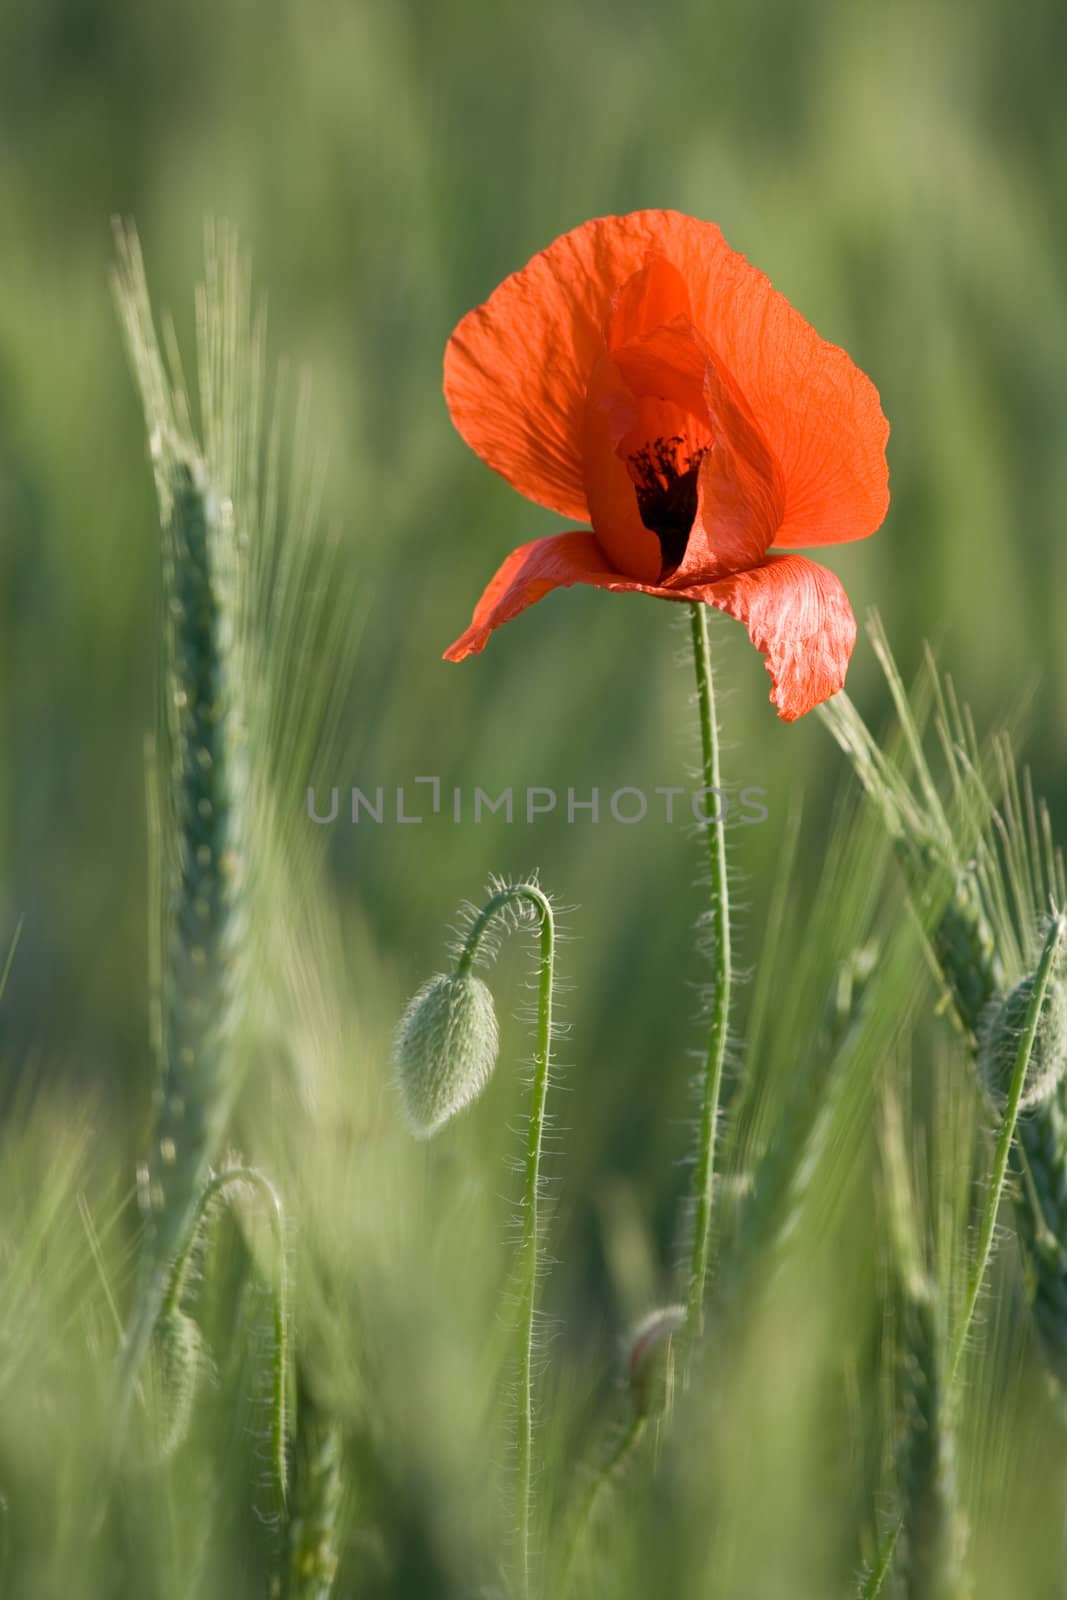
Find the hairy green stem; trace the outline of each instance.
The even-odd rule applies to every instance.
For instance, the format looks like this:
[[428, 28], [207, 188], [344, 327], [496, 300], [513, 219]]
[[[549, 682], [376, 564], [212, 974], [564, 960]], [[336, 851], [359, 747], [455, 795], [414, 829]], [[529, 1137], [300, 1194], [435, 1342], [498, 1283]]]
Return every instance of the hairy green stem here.
[[705, 831], [711, 886], [714, 953], [714, 988], [703, 1076], [698, 1150], [693, 1179], [694, 1222], [688, 1293], [688, 1327], [691, 1340], [700, 1334], [703, 1322], [705, 1289], [709, 1256], [718, 1115], [727, 1037], [732, 979], [729, 900], [726, 864], [724, 808], [721, 803], [719, 750], [707, 621], [707, 608], [699, 602], [689, 606], [701, 733], [704, 792], [710, 791], [716, 806], [714, 818], [706, 823]]
[[555, 952], [555, 926], [551, 903], [537, 884], [520, 884], [504, 887], [491, 897], [472, 925], [456, 970], [462, 976], [470, 972], [480, 939], [493, 918], [509, 904], [523, 900], [533, 907], [540, 920], [539, 993], [531, 1105], [527, 1132], [519, 1274], [519, 1313], [517, 1322], [516, 1507], [516, 1572], [521, 1595], [530, 1593], [530, 1532], [533, 1480], [533, 1413], [534, 1330], [540, 1250], [540, 1223], [539, 1206], [543, 1136], [550, 1070]]

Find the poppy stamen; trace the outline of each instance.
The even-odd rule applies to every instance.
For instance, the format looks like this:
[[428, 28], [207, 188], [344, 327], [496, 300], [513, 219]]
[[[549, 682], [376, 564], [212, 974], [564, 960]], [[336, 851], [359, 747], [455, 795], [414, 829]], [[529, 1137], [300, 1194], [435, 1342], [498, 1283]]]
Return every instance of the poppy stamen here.
[[659, 538], [663, 564], [661, 580], [677, 569], [683, 559], [697, 508], [699, 466], [705, 450], [685, 451], [686, 441], [680, 434], [653, 440], [628, 457], [628, 469], [635, 488], [639, 514], [644, 525]]

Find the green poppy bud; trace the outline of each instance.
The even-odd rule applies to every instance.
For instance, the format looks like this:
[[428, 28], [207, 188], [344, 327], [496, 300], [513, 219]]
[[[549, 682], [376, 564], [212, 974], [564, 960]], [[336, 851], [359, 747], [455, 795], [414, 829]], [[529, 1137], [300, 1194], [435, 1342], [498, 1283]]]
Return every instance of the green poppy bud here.
[[686, 1323], [686, 1309], [681, 1304], [655, 1309], [639, 1323], [631, 1335], [627, 1358], [627, 1373], [634, 1409], [637, 1417], [646, 1418], [660, 1415], [667, 1409], [673, 1384], [673, 1339]]
[[190, 1317], [176, 1308], [162, 1314], [155, 1335], [155, 1366], [159, 1407], [158, 1451], [161, 1460], [167, 1460], [176, 1452], [188, 1435], [200, 1375], [205, 1363], [203, 1343], [198, 1324]]
[[[1007, 1095], [1035, 986], [1037, 973], [1025, 977], [1000, 1001], [991, 1006], [983, 1022], [978, 1060], [982, 1081], [993, 1099], [1000, 1104]], [[1047, 989], [1038, 1022], [1020, 1106], [1024, 1111], [1048, 1099], [1067, 1070], [1067, 985], [1053, 974]]]
[[395, 1072], [409, 1126], [417, 1138], [429, 1139], [457, 1113], [480, 1095], [491, 1074], [497, 1057], [498, 1031], [492, 995], [485, 982], [469, 973], [434, 976], [411, 1000], [398, 1026], [394, 1043]]

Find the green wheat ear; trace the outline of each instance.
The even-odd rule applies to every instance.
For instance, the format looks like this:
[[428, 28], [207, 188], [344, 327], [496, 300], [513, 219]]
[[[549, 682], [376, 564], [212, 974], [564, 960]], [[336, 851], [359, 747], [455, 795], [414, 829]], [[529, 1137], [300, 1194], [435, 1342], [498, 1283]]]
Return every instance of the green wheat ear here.
[[[270, 662], [273, 647], [284, 656], [296, 624], [274, 599], [274, 577], [293, 530], [278, 510], [277, 430], [261, 439], [264, 328], [252, 310], [246, 265], [232, 233], [208, 229], [206, 285], [198, 297], [199, 428], [172, 343], [165, 363], [155, 327], [137, 236], [121, 227], [117, 232], [116, 300], [143, 405], [159, 506], [161, 627], [159, 727], [149, 776], [154, 925], [151, 929], [156, 1077], [151, 1138], [137, 1177], [145, 1223], [142, 1273], [122, 1358], [120, 1421], [162, 1304], [171, 1265], [184, 1251], [239, 1088], [239, 1037], [253, 971], [251, 903], [276, 842], [272, 826], [278, 804], [272, 763], [296, 724], [292, 693], [280, 690], [281, 670]], [[300, 706], [305, 745], [320, 725], [322, 705]], [[303, 599], [303, 549], [289, 563], [295, 606]], [[269, 629], [263, 628], [268, 601], [273, 605]]]
[[[249, 772], [247, 694], [251, 675], [243, 655], [247, 631], [241, 611], [242, 564], [232, 492], [236, 471], [226, 478], [225, 452], [208, 457], [195, 440], [185, 390], [168, 380], [155, 334], [140, 252], [134, 235], [119, 231], [116, 295], [145, 411], [160, 510], [162, 623], [161, 708], [153, 874], [158, 886], [156, 1042], [159, 1056], [152, 1137], [137, 1177], [145, 1224], [142, 1277], [123, 1356], [122, 1410], [126, 1405], [164, 1296], [169, 1265], [186, 1246], [236, 1088], [236, 1042], [247, 982]], [[209, 374], [218, 355], [201, 351], [201, 365]]]
[[[947, 1297], [920, 1220], [944, 1209], [946, 1197], [935, 1188], [920, 1201], [909, 1166], [900, 1103], [887, 1093], [883, 1119], [883, 1156], [896, 1315], [892, 1318], [896, 1359], [895, 1392], [898, 1427], [896, 1471], [902, 1513], [899, 1570], [908, 1600], [962, 1600], [964, 1527], [958, 1508], [956, 1410], [952, 1387], [952, 1341], [946, 1313]], [[930, 1161], [932, 1173], [941, 1165]]]
[[898, 1382], [903, 1428], [899, 1459], [900, 1485], [905, 1512], [902, 1571], [909, 1600], [960, 1600], [962, 1578], [959, 1559], [960, 1533], [956, 1505], [956, 1450], [949, 1395], [947, 1341], [942, 1298], [933, 1284], [921, 1281], [911, 1284], [902, 1295], [900, 1368]]
[[1019, 1187], [1017, 1218], [1027, 1271], [1027, 1283], [1036, 1330], [1045, 1363], [1060, 1392], [1061, 1402], [1067, 1402], [1067, 1099], [1062, 1081], [1051, 1098], [1019, 1121], [1019, 1141], [1012, 1153], [1012, 1165]]
[[[902, 864], [911, 902], [923, 929], [954, 1020], [991, 1100], [1002, 1106], [1039, 972], [1048, 984], [1037, 1024], [1010, 1155], [1018, 1230], [1040, 1344], [1050, 1375], [1067, 1392], [1067, 1067], [1064, 985], [1058, 962], [1051, 974], [1042, 974], [1041, 933], [1048, 929], [1049, 908], [1067, 905], [1063, 857], [1053, 841], [1049, 817], [1002, 739], [980, 750], [969, 720], [931, 667], [925, 687], [908, 696], [877, 621], [870, 630], [900, 720], [902, 749], [886, 754], [875, 741], [844, 694], [819, 710], [887, 826]], [[934, 706], [943, 760], [941, 782], [936, 781], [921, 737], [919, 702]]]
[[159, 808], [163, 819], [161, 876], [161, 986], [158, 1034], [161, 1053], [152, 1140], [139, 1172], [139, 1191], [146, 1221], [144, 1274], [126, 1355], [127, 1373], [136, 1372], [161, 1302], [168, 1265], [188, 1239], [236, 1089], [236, 1039], [244, 999], [247, 965], [247, 725], [236, 596], [237, 557], [232, 509], [213, 486], [206, 465], [182, 438], [159, 430], [154, 440], [163, 527], [165, 747], [170, 757]]
[[173, 806], [174, 856], [164, 902], [161, 1082], [157, 1098], [156, 1131], [144, 1174], [150, 1220], [164, 1256], [173, 1252], [185, 1238], [222, 1134], [235, 1084], [234, 1044], [244, 996], [246, 943], [247, 799], [246, 719], [242, 699], [242, 672], [237, 650], [232, 512], [219, 500], [201, 463], [178, 456], [169, 465], [172, 492], [164, 576], [165, 603], [168, 611], [167, 680], [172, 706], [170, 794]]

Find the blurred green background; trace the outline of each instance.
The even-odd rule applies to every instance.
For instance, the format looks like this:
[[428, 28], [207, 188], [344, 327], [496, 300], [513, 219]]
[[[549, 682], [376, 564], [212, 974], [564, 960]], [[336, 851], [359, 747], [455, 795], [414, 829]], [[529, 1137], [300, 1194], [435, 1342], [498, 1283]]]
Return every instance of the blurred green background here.
[[[314, 424], [331, 450], [327, 498], [362, 578], [361, 669], [347, 689], [351, 768], [307, 775], [319, 786], [391, 786], [436, 773], [447, 786], [591, 788], [685, 784], [694, 749], [681, 613], [643, 599], [577, 591], [549, 598], [460, 668], [439, 660], [504, 552], [559, 525], [487, 471], [453, 433], [440, 394], [440, 354], [455, 320], [554, 236], [594, 214], [663, 205], [715, 220], [820, 329], [874, 376], [891, 422], [892, 512], [879, 535], [829, 556], [860, 615], [876, 603], [906, 669], [931, 636], [984, 727], [1037, 685], [1026, 745], [1063, 832], [1067, 799], [1067, 545], [1060, 532], [1067, 491], [1067, 219], [1061, 201], [1067, 130], [1059, 82], [1067, 22], [1052, 0], [867, 4], [594, 0], [329, 3], [325, 0], [191, 0], [170, 9], [119, 0], [40, 0], [0, 10], [0, 928], [26, 923], [3, 1015], [8, 1061], [94, 1083], [115, 1106], [147, 1106], [146, 861], [141, 737], [155, 715], [157, 523], [140, 415], [109, 296], [112, 213], [134, 218], [143, 238], [153, 293], [189, 335], [205, 212], [238, 222], [270, 301], [272, 347], [315, 373]], [[588, 1206], [591, 1178], [647, 1174], [665, 1227], [680, 1188], [687, 1049], [696, 1042], [690, 926], [700, 907], [696, 845], [679, 826], [567, 823], [555, 815], [533, 825], [336, 826], [331, 850], [340, 895], [364, 915], [380, 960], [373, 975], [353, 973], [357, 1004], [386, 1013], [440, 961], [445, 924], [490, 872], [541, 868], [546, 885], [577, 910], [570, 923], [568, 1182]], [[842, 763], [816, 718], [788, 728], [774, 718], [762, 664], [735, 624], [715, 621], [730, 779], [767, 789], [768, 823], [734, 834], [744, 963], [755, 961], [782, 831], [803, 796], [802, 880], [814, 888]], [[884, 709], [868, 646], [860, 639], [849, 687], [876, 724]]]

